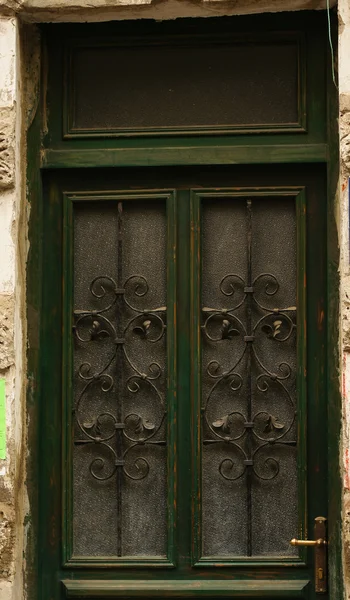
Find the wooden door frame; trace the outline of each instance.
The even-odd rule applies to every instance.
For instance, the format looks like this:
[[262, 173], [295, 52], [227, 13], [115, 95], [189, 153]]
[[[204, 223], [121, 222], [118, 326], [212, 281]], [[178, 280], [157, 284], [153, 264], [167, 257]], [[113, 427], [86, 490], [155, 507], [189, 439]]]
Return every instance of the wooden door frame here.
[[[40, 457], [44, 450], [41, 445], [40, 428], [40, 389], [41, 371], [40, 338], [42, 279], [42, 251], [41, 242], [43, 223], [42, 215], [41, 148], [41, 132], [43, 103], [40, 97], [34, 118], [27, 132], [27, 198], [30, 208], [30, 213], [28, 237], [30, 243], [27, 266], [27, 287], [26, 294], [28, 337], [27, 366], [27, 435], [29, 451], [27, 461], [27, 489], [30, 507], [30, 521], [26, 553], [26, 562], [25, 585], [29, 600], [38, 599], [40, 591], [40, 581], [38, 559], [38, 537], [40, 513], [39, 482], [39, 467]], [[327, 327], [328, 346], [327, 351], [328, 413], [329, 432], [328, 437], [329, 492], [328, 496], [329, 514], [329, 560], [330, 600], [336, 600], [343, 596], [342, 549], [342, 483], [340, 469], [340, 455], [339, 451], [342, 409], [339, 376], [339, 255], [338, 233], [336, 221], [337, 189], [339, 174], [339, 135], [337, 127], [338, 109], [338, 94], [331, 77], [331, 58], [328, 54], [327, 111], [328, 130], [327, 159], [328, 198], [327, 225], [327, 278], [328, 282], [327, 299], [328, 312]], [[212, 155], [203, 149], [202, 164], [210, 164], [213, 159]], [[256, 152], [253, 159], [256, 164], [266, 162], [263, 152]], [[297, 162], [293, 152], [285, 162]], [[59, 532], [52, 523], [52, 536]], [[337, 33], [334, 23], [334, 39]], [[321, 311], [319, 319], [325, 318]], [[54, 166], [46, 163], [46, 167]]]
[[[332, 56], [330, 50], [327, 54], [327, 138], [328, 146], [327, 169], [327, 314], [327, 379], [328, 419], [328, 492], [329, 582], [330, 600], [344, 597], [344, 576], [342, 562], [343, 549], [342, 532], [342, 504], [343, 484], [340, 465], [341, 457], [341, 434], [342, 400], [340, 384], [340, 330], [339, 325], [340, 303], [340, 280], [339, 267], [340, 257], [338, 231], [336, 212], [339, 201], [339, 132], [338, 128], [339, 106], [338, 90], [332, 77]], [[332, 23], [332, 36], [337, 48], [338, 30], [336, 19]]]

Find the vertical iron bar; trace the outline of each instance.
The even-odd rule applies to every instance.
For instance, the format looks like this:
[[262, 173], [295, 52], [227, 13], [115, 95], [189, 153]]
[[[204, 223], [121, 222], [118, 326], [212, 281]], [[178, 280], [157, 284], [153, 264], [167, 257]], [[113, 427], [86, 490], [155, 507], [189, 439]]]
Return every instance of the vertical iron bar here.
[[[116, 406], [116, 413], [117, 423], [122, 423], [123, 415], [123, 408], [122, 404], [123, 396], [123, 357], [122, 353], [123, 349], [122, 344], [117, 344], [116, 349], [116, 387], [117, 391]], [[123, 470], [121, 465], [118, 465], [116, 475], [117, 497], [117, 556], [122, 556], [122, 498]], [[123, 285], [123, 267], [122, 263], [123, 257], [123, 252], [122, 225], [123, 227], [122, 215], [123, 207], [122, 202], [118, 202], [118, 237], [117, 260], [117, 281], [118, 289], [121, 289]], [[116, 305], [116, 328], [117, 338], [122, 338], [123, 334], [122, 321], [122, 315], [123, 299], [122, 295], [118, 294]], [[118, 461], [123, 462], [123, 428], [116, 428], [116, 451]]]
[[[252, 468], [247, 464], [246, 478], [247, 486], [247, 555], [252, 557]], [[252, 202], [249, 198], [246, 203], [247, 211], [247, 285], [250, 289], [252, 285]], [[247, 420], [251, 423], [252, 415], [252, 375], [251, 371], [252, 361], [252, 347], [251, 342], [248, 342], [247, 365]], [[248, 336], [252, 336], [252, 295], [248, 292], [246, 305], [247, 327]], [[252, 429], [248, 427], [248, 445], [249, 459], [251, 459], [252, 449]]]

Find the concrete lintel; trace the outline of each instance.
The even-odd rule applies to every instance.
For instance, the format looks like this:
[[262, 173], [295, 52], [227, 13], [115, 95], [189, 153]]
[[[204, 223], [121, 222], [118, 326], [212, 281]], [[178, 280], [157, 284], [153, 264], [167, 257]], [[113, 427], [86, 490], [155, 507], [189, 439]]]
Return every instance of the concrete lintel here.
[[[18, 15], [24, 20], [33, 22], [46, 21], [54, 22], [75, 21], [96, 21], [120, 19], [149, 18], [160, 20], [182, 17], [202, 17], [226, 15], [254, 14], [268, 12], [294, 11], [301, 10], [319, 10], [327, 8], [327, 0], [170, 0], [0, 0], [0, 14], [7, 15]], [[330, 8], [336, 4], [338, 0], [329, 0]]]

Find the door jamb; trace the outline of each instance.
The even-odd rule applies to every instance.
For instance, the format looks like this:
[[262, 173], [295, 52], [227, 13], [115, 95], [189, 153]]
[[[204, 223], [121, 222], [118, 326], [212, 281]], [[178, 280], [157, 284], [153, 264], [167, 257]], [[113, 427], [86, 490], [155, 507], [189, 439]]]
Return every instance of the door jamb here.
[[[29, 247], [27, 269], [26, 305], [27, 331], [27, 386], [26, 401], [27, 427], [27, 489], [30, 511], [27, 544], [25, 552], [26, 568], [24, 575], [24, 583], [29, 600], [36, 599], [40, 588], [38, 557], [38, 540], [40, 504], [39, 493], [39, 459], [43, 450], [40, 446], [40, 345], [42, 254], [41, 242], [43, 222], [42, 215], [41, 152], [41, 135], [43, 110], [42, 89], [34, 117], [27, 131], [27, 201], [30, 208], [30, 216], [28, 224], [28, 233]], [[329, 583], [331, 600], [343, 598], [344, 590], [342, 563], [342, 483], [340, 469], [341, 401], [339, 370], [340, 365], [339, 354], [339, 250], [336, 214], [339, 172], [338, 94], [331, 77], [331, 58], [328, 52], [327, 111], [328, 134], [327, 191], [327, 341], [328, 430], [328, 461], [329, 475], [328, 479], [329, 531]], [[334, 17], [333, 28], [333, 38], [337, 39], [336, 19]], [[24, 59], [31, 60], [30, 53], [23, 52]], [[22, 45], [26, 40], [26, 32], [23, 28]], [[45, 71], [44, 59], [41, 70]]]
[[[338, 192], [339, 174], [339, 134], [338, 127], [339, 105], [338, 90], [332, 78], [332, 56], [329, 50], [327, 56], [327, 132], [328, 150], [327, 173], [327, 319], [327, 367], [328, 431], [328, 527], [329, 548], [328, 557], [329, 581], [329, 596], [331, 600], [344, 597], [344, 575], [342, 565], [343, 546], [342, 541], [342, 481], [340, 468], [341, 454], [341, 426], [342, 404], [340, 381], [340, 335], [339, 322], [340, 300], [340, 287], [339, 264], [340, 259], [336, 211], [339, 200]], [[336, 13], [332, 13], [332, 34], [334, 47], [337, 48], [338, 31]]]

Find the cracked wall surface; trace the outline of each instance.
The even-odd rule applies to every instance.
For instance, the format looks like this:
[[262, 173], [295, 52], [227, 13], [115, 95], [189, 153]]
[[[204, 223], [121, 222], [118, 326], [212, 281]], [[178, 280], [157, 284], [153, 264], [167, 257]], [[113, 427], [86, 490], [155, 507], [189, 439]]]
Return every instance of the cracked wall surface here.
[[13, 110], [5, 109], [0, 109], [0, 121], [1, 125], [0, 132], [0, 189], [10, 187], [13, 183], [14, 175], [14, 171], [11, 167], [14, 162], [14, 128], [15, 120], [13, 116]]
[[1, 17], [0, 22], [0, 377], [5, 380], [6, 392], [6, 429], [7, 447], [6, 458], [0, 462], [0, 600], [23, 600], [22, 582], [23, 542], [23, 509], [25, 496], [24, 487], [23, 457], [24, 452], [22, 418], [24, 407], [23, 383], [24, 379], [23, 364], [24, 347], [22, 334], [24, 326], [20, 317], [20, 306], [23, 302], [23, 283], [20, 279], [18, 270], [19, 258], [19, 227], [22, 200], [21, 185], [23, 166], [20, 162], [20, 129], [21, 125], [20, 96], [20, 83], [16, 73], [19, 59], [18, 44], [18, 19]]
[[[22, 117], [27, 125], [31, 118], [28, 106], [22, 108], [21, 97], [20, 55], [18, 38], [20, 21], [34, 22], [47, 21], [94, 21], [137, 18], [171, 19], [181, 16], [203, 17], [238, 14], [252, 14], [285, 10], [324, 9], [327, 5], [326, 0], [51, 0], [0, 0], [0, 376], [6, 379], [7, 456], [4, 461], [0, 460], [0, 600], [25, 600], [26, 594], [23, 583], [25, 540], [24, 524], [28, 519], [26, 499], [24, 460], [28, 451], [26, 447], [24, 387], [26, 383], [25, 370], [26, 333], [24, 293], [25, 286], [26, 222], [24, 145], [22, 133]], [[339, 124], [341, 168], [337, 214], [341, 251], [340, 273], [341, 277], [341, 360], [340, 384], [343, 401], [343, 434], [340, 458], [343, 480], [343, 559], [347, 595], [350, 599], [350, 264], [349, 231], [350, 123], [350, 0], [339, 0], [339, 91], [340, 107]], [[34, 107], [37, 90], [34, 78], [29, 77], [32, 99], [25, 101]], [[29, 61], [33, 63], [38, 59], [30, 57]], [[335, 5], [335, 0], [330, 0], [329, 5]]]
[[341, 264], [340, 263], [341, 285], [341, 325], [342, 381], [343, 417], [343, 435], [340, 460], [342, 465], [343, 487], [343, 565], [345, 576], [346, 597], [350, 598], [350, 275], [349, 222], [349, 188], [350, 166], [350, 3], [346, 0], [340, 0], [338, 7], [339, 19], [339, 122], [340, 148], [340, 195], [339, 220]]
[[[0, 0], [0, 14], [11, 15], [18, 15], [23, 19], [30, 21], [79, 21], [84, 18], [90, 21], [101, 20], [139, 18], [169, 19], [179, 17], [200, 17], [220, 15], [251, 14], [266, 12], [274, 12], [290, 10], [323, 9], [327, 7], [327, 0], [50, 0]], [[329, 6], [335, 6], [336, 0], [329, 0]]]

